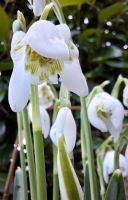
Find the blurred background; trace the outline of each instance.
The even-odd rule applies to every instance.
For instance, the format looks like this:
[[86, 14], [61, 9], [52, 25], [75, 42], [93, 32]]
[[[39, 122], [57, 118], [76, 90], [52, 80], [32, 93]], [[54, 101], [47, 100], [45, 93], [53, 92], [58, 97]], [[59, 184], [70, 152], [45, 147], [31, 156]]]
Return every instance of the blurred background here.
[[[90, 90], [91, 88], [105, 80], [110, 80], [111, 84], [106, 88], [109, 92], [119, 74], [121, 74], [128, 78], [128, 1], [112, 0], [103, 1], [101, 0], [94, 1], [90, 0], [60, 0], [63, 9], [67, 24], [70, 26], [74, 43], [76, 43], [80, 51], [80, 58], [82, 69], [87, 78]], [[28, 24], [33, 20], [33, 13], [29, 8], [27, 0], [0, 0], [0, 193], [2, 194], [8, 171], [12, 152], [17, 133], [17, 128], [16, 115], [11, 110], [8, 103], [8, 85], [13, 66], [10, 56], [10, 46], [12, 35], [12, 22], [16, 19], [17, 11], [18, 10], [22, 11]], [[52, 190], [52, 164], [51, 162], [52, 150], [49, 139], [45, 144], [47, 172], [48, 176], [47, 178], [49, 190]], [[81, 169], [80, 154], [80, 147], [79, 134], [78, 135], [78, 141], [76, 145], [75, 155], [76, 167], [79, 177], [82, 183], [82, 176], [79, 169]], [[100, 144], [104, 138], [104, 135], [96, 135], [96, 139], [94, 141], [96, 146]], [[79, 105], [79, 98], [75, 95], [72, 94], [71, 98], [74, 105]], [[79, 133], [79, 119], [80, 118], [79, 111], [75, 111], [74, 114], [76, 116], [78, 128]], [[58, 22], [52, 12], [49, 17], [51, 19], [56, 23]], [[19, 164], [19, 158], [17, 158], [16, 168]]]

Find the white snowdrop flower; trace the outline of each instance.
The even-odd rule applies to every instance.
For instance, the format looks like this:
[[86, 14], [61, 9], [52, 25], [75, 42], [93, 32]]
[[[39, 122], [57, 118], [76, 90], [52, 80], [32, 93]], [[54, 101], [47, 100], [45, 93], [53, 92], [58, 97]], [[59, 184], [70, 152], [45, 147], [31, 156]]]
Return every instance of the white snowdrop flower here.
[[[103, 174], [104, 180], [107, 184], [109, 181], [109, 175], [113, 173], [114, 171], [114, 157], [115, 151], [113, 150], [109, 151], [105, 154], [105, 156], [103, 162]], [[127, 166], [127, 162], [125, 158], [125, 155], [124, 157], [121, 153], [119, 156], [119, 168], [121, 171], [124, 177], [125, 176], [126, 176], [128, 171]]]
[[90, 123], [96, 128], [100, 130], [101, 132], [105, 132], [109, 131], [113, 137], [114, 138], [118, 138], [121, 132], [123, 124], [124, 114], [124, 109], [122, 105], [119, 100], [118, 100], [107, 93], [106, 92], [102, 92], [97, 94], [96, 94], [90, 103], [88, 109], [88, 115]]
[[72, 152], [74, 148], [76, 140], [76, 124], [71, 111], [68, 107], [64, 107], [60, 109], [57, 116], [56, 120], [52, 127], [51, 126], [50, 136], [53, 142], [57, 147], [58, 145], [58, 140], [61, 135], [65, 135], [64, 136], [66, 147], [66, 149], [68, 153]]
[[68, 90], [73, 92], [79, 95], [79, 96], [83, 96], [87, 95], [88, 91], [88, 87], [84, 76], [81, 69], [78, 58], [79, 53], [77, 47], [71, 41], [71, 34], [69, 29], [66, 24], [55, 25], [49, 21], [45, 20], [39, 20], [32, 25], [29, 29], [26, 34], [22, 31], [18, 31], [14, 33], [12, 40], [11, 47], [11, 55], [14, 65], [13, 71], [11, 77], [9, 84], [9, 102], [11, 109], [15, 112], [19, 112], [23, 110], [28, 101], [29, 97], [30, 84], [38, 84], [42, 82], [48, 81], [48, 80], [54, 83], [58, 83], [58, 73], [60, 76], [61, 80]]
[[43, 83], [39, 85], [38, 86], [39, 101], [39, 103], [42, 107], [46, 109], [53, 105], [53, 101], [55, 98], [53, 93], [49, 85], [48, 86], [46, 82]]
[[37, 16], [41, 16], [42, 13], [45, 7], [46, 2], [44, 1], [46, 0], [28, 0], [29, 4], [30, 4], [29, 7], [31, 9], [33, 9], [34, 15]]
[[127, 84], [124, 89], [123, 92], [123, 102], [126, 107], [128, 107], [128, 84]]
[[[50, 130], [50, 118], [48, 112], [42, 107], [44, 106], [41, 106], [39, 107], [40, 111], [41, 123], [43, 135], [44, 135], [44, 138], [47, 138], [49, 134]], [[28, 108], [28, 112], [30, 121], [32, 122], [32, 105], [33, 104], [29, 103]]]

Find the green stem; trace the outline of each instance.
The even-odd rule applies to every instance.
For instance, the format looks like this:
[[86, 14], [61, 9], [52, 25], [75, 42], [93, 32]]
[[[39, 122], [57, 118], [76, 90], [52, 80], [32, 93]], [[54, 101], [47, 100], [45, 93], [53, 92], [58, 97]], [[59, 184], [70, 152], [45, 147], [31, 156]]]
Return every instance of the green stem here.
[[21, 113], [17, 113], [18, 128], [18, 135], [19, 141], [20, 153], [20, 157], [21, 167], [23, 174], [22, 172], [23, 176], [23, 189], [24, 195], [23, 193], [24, 199], [24, 200], [28, 200], [28, 196], [27, 181], [27, 177], [25, 167], [25, 157], [23, 149], [24, 151], [24, 147], [22, 141], [22, 115]]
[[118, 141], [115, 141], [115, 148], [114, 161], [114, 170], [119, 169], [119, 160], [120, 148], [120, 144], [119, 146]]
[[[53, 200], [58, 200], [59, 198], [59, 189], [58, 178], [57, 163], [57, 149], [55, 145], [53, 143]], [[54, 105], [53, 116], [52, 122], [54, 123], [57, 115], [59, 107], [58, 109], [58, 100], [56, 100]]]
[[[103, 160], [103, 156], [100, 155], [97, 155], [97, 169], [99, 177], [100, 187], [100, 192], [102, 200], [105, 200], [105, 188], [103, 176], [102, 165]], [[105, 153], [101, 154], [103, 155]]]
[[57, 149], [55, 145], [53, 143], [53, 200], [58, 200], [59, 198], [59, 189], [58, 178], [57, 163]]
[[86, 147], [85, 137], [84, 133], [83, 120], [82, 121], [83, 118], [81, 113], [81, 147], [82, 157], [83, 167], [84, 169], [87, 158]]
[[41, 123], [39, 107], [38, 90], [37, 86], [36, 85], [32, 85], [31, 87], [32, 105], [32, 121], [33, 129], [34, 147], [35, 157], [36, 171], [36, 175], [37, 193], [37, 199], [40, 200], [46, 200], [47, 198], [46, 181], [45, 165], [44, 150], [44, 145], [42, 131], [41, 127]]
[[83, 123], [85, 138], [87, 153], [88, 157], [89, 169], [89, 174], [91, 190], [91, 199], [93, 200], [97, 200], [98, 198], [97, 187], [96, 180], [96, 176], [94, 162], [93, 148], [92, 141], [91, 132], [90, 125], [88, 119], [87, 111], [86, 107], [85, 98], [81, 98], [81, 104], [83, 115]]
[[30, 183], [31, 199], [33, 200], [37, 199], [36, 183], [35, 174], [34, 158], [33, 151], [33, 147], [31, 134], [29, 122], [27, 108], [26, 106], [23, 111], [23, 122], [25, 134], [26, 141], [27, 155], [29, 170], [29, 177]]

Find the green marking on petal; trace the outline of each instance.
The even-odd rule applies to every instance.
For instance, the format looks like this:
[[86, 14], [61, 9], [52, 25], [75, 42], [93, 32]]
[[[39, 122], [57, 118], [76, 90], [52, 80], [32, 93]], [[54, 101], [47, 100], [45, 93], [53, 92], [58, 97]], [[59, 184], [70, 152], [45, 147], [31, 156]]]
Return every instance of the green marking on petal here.
[[109, 118], [112, 114], [112, 111], [110, 110], [105, 109], [105, 106], [102, 104], [100, 104], [96, 106], [96, 110], [98, 117], [102, 118], [100, 119], [105, 119]]

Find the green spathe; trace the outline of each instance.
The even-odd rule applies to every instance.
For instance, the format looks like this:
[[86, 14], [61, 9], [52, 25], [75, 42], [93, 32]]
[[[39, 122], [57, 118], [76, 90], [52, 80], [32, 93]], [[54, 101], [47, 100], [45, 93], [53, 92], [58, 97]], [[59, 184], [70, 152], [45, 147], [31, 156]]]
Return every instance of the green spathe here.
[[64, 138], [62, 135], [59, 139], [58, 156], [57, 160], [58, 162], [58, 172], [60, 188], [62, 199], [67, 200], [75, 200], [73, 199], [81, 200], [83, 196], [83, 193], [76, 175], [70, 160], [65, 148], [65, 145]]

